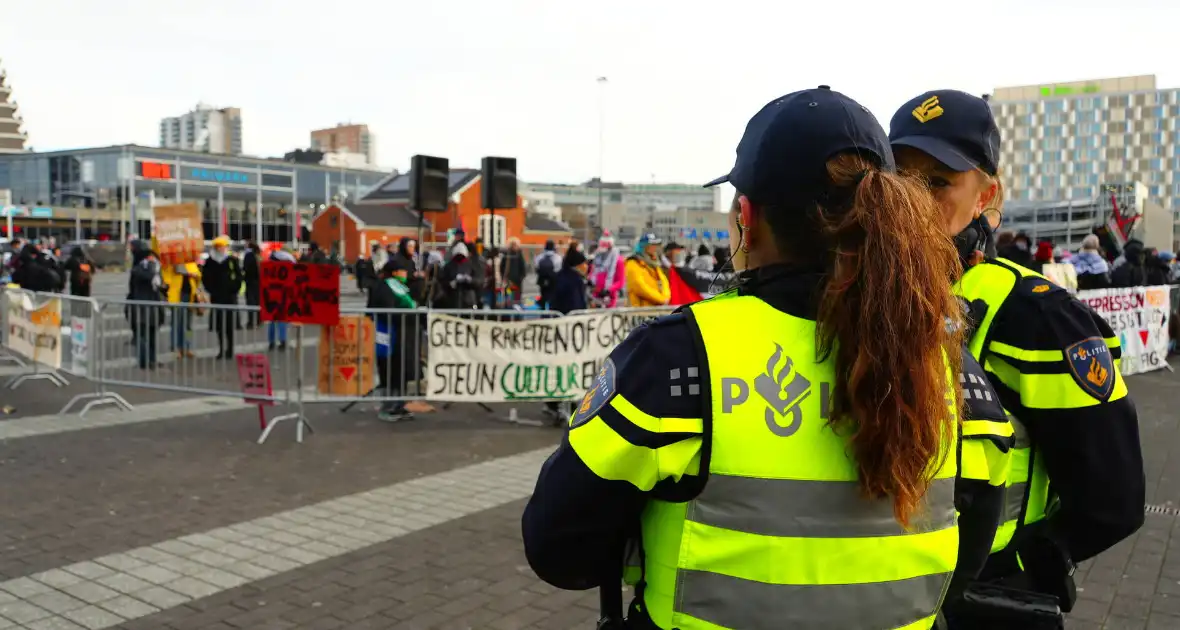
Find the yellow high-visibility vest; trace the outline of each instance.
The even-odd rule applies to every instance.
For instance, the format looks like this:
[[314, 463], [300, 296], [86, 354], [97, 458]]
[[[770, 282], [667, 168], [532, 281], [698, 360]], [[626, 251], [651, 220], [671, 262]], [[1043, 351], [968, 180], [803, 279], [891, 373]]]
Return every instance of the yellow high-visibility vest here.
[[[932, 478], [923, 509], [907, 532], [894, 518], [891, 499], [864, 499], [846, 437], [834, 431], [827, 418], [834, 376], [834, 360], [816, 362], [815, 322], [780, 312], [756, 297], [727, 295], [689, 307], [707, 353], [711, 430], [707, 438], [708, 481], [700, 494], [687, 504], [650, 500], [641, 520], [644, 561], [643, 609], [659, 628], [687, 630], [752, 630], [788, 628], [923, 630], [931, 628], [957, 562], [958, 530], [953, 498], [956, 470], [957, 416], [951, 403], [945, 421], [955, 429], [937, 461], [931, 461]], [[948, 370], [948, 388], [957, 387]]]

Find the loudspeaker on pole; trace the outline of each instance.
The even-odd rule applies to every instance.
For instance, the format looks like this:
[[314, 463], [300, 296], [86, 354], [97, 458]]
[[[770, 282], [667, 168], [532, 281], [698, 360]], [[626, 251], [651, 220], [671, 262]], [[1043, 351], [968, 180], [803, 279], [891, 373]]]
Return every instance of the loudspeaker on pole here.
[[425, 212], [442, 212], [448, 210], [449, 198], [449, 160], [446, 158], [422, 155], [414, 155], [411, 160], [411, 167], [409, 187], [409, 208], [414, 211]]
[[483, 208], [491, 210], [502, 209], [511, 209], [517, 207], [517, 162], [516, 158], [496, 157], [483, 157], [481, 163], [481, 203]]

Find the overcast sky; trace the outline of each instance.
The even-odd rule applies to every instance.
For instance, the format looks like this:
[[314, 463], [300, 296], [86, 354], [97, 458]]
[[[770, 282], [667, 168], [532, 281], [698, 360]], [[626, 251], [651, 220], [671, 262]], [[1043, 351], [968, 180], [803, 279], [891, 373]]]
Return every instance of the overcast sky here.
[[728, 170], [744, 124], [759, 107], [780, 94], [825, 83], [867, 105], [884, 123], [904, 100], [931, 88], [956, 88], [983, 94], [994, 87], [1155, 73], [1161, 87], [1180, 85], [1180, 1], [994, 0], [987, 2], [848, 0], [817, 2], [661, 0], [414, 0], [0, 0], [0, 58], [21, 108], [32, 147], [43, 150], [126, 143], [157, 144], [159, 118], [188, 112], [198, 101], [243, 108], [245, 153], [272, 157], [309, 144], [308, 131], [346, 121], [367, 123], [377, 135], [377, 158], [383, 166], [405, 168], [414, 152], [450, 157], [452, 166], [477, 166], [482, 155], [516, 156], [524, 180], [575, 183], [598, 174], [599, 76], [609, 77], [603, 88], [605, 179], [632, 182], [702, 182]]

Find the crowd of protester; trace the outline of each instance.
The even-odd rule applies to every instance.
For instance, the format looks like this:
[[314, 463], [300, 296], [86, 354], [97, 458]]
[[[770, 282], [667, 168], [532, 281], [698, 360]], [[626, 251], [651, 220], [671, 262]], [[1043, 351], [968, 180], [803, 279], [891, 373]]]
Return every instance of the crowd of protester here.
[[1180, 284], [1180, 266], [1174, 253], [1146, 247], [1141, 240], [1129, 239], [1117, 256], [1104, 250], [1097, 234], [1091, 234], [1085, 237], [1077, 252], [1055, 246], [1051, 240], [1039, 240], [1034, 247], [1033, 240], [1027, 234], [1008, 231], [997, 234], [997, 252], [1001, 256], [1035, 271], [1042, 272], [1046, 264], [1061, 263], [1072, 265], [1077, 274], [1079, 290]]
[[[449, 309], [536, 309], [563, 312], [589, 308], [677, 306], [698, 301], [729, 285], [733, 275], [725, 248], [713, 250], [702, 244], [694, 253], [673, 242], [665, 244], [653, 234], [643, 235], [629, 254], [616, 246], [613, 238], [608, 232], [588, 251], [583, 243], [575, 239], [560, 248], [554, 241], [547, 241], [542, 251], [530, 260], [517, 239], [509, 239], [505, 248], [486, 247], [481, 239], [469, 240], [461, 230], [447, 246], [427, 252], [425, 260], [419, 255], [417, 242], [405, 237], [395, 246], [373, 245], [370, 254], [355, 261], [357, 289], [365, 293], [389, 275], [382, 271], [393, 262], [406, 271], [406, 283], [417, 305]], [[526, 295], [525, 280], [531, 273], [535, 278], [539, 296]]]
[[62, 293], [84, 297], [90, 297], [94, 266], [81, 246], [74, 246], [66, 257], [54, 239], [50, 239], [25, 241], [18, 239], [11, 241], [11, 253], [6, 255], [0, 277], [7, 277], [9, 282], [31, 291]]

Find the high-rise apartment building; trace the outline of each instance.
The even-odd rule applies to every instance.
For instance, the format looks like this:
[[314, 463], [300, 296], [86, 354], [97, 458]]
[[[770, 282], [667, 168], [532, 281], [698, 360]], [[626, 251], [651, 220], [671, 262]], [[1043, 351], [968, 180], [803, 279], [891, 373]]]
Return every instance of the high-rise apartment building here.
[[216, 108], [200, 102], [194, 110], [177, 117], [163, 118], [160, 123], [160, 146], [165, 148], [233, 155], [242, 155], [242, 124], [240, 108]]
[[1155, 77], [1150, 75], [995, 89], [990, 102], [1002, 135], [1001, 170], [1007, 198], [1016, 201], [1090, 200], [1098, 196], [1102, 185], [1140, 182], [1146, 186], [1148, 196], [1174, 214], [1180, 209], [1180, 131], [1176, 128], [1180, 113], [1180, 88], [1157, 89]]
[[12, 91], [7, 82], [7, 76], [5, 70], [0, 65], [0, 154], [9, 153], [20, 153], [25, 151], [25, 147], [28, 137], [22, 130], [22, 120], [18, 110], [16, 101], [12, 99]]
[[310, 148], [328, 154], [360, 154], [368, 166], [376, 165], [375, 152], [375, 139], [373, 135], [365, 124], [352, 124], [340, 123], [336, 127], [316, 130], [310, 133]]

